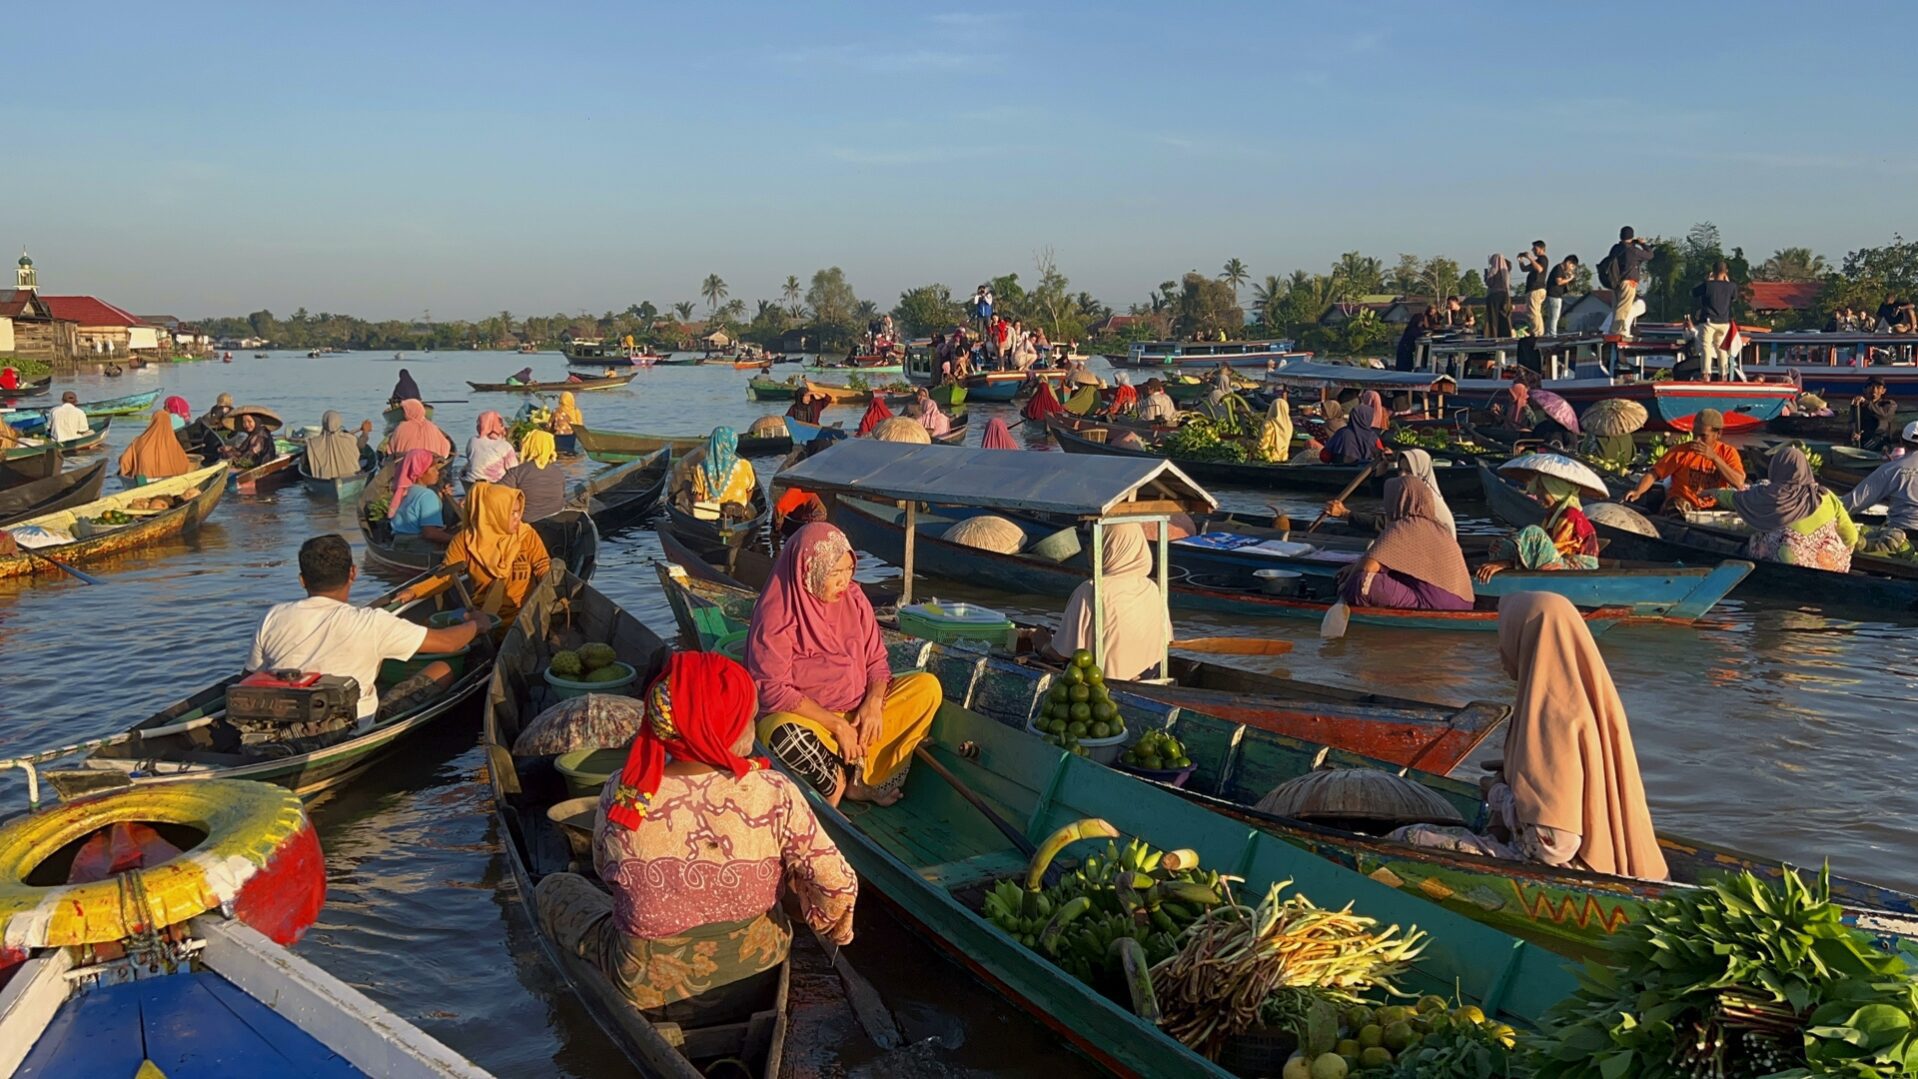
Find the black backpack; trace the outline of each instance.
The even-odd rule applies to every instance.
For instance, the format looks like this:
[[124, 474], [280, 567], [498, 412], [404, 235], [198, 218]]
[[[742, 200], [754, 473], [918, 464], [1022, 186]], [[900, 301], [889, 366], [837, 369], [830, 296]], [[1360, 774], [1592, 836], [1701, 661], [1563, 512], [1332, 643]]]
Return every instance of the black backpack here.
[[1609, 253], [1596, 265], [1596, 276], [1600, 286], [1609, 289], [1617, 288], [1618, 279], [1622, 270], [1619, 259], [1615, 253]]

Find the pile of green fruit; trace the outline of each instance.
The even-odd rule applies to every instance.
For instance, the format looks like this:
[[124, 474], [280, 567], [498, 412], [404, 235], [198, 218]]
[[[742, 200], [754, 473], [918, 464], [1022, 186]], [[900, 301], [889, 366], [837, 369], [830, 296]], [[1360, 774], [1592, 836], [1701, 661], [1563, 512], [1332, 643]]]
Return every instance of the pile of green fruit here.
[[1472, 439], [1448, 427], [1393, 428], [1390, 440], [1394, 446], [1474, 453], [1486, 452], [1485, 448]]
[[1513, 1074], [1517, 1032], [1509, 1025], [1487, 1019], [1479, 1008], [1470, 1004], [1451, 1009], [1443, 998], [1427, 994], [1414, 1005], [1372, 1006], [1362, 1002], [1339, 1008], [1311, 989], [1292, 989], [1268, 999], [1265, 1025], [1292, 1030], [1299, 1038], [1300, 1049], [1285, 1065], [1282, 1079], [1397, 1079], [1401, 1077], [1501, 1076]]
[[388, 499], [382, 497], [374, 499], [368, 502], [365, 508], [365, 515], [368, 521], [378, 521], [386, 519], [388, 515], [389, 505]]
[[1110, 698], [1102, 673], [1089, 650], [1078, 649], [1054, 683], [1039, 716], [1032, 725], [1050, 742], [1079, 755], [1086, 755], [1080, 740], [1122, 737], [1126, 732], [1124, 719]]
[[1247, 460], [1246, 447], [1236, 439], [1241, 435], [1236, 425], [1201, 417], [1193, 417], [1161, 441], [1159, 448], [1169, 458], [1205, 461], [1242, 462]]
[[613, 681], [626, 677], [627, 669], [618, 664], [615, 650], [608, 644], [595, 642], [586, 644], [577, 649], [555, 652], [549, 664], [549, 671], [553, 676], [570, 681], [593, 683]]
[[[1216, 871], [1200, 871], [1195, 851], [1160, 852], [1135, 837], [1120, 847], [1117, 830], [1106, 821], [1090, 817], [1059, 829], [1034, 852], [1023, 885], [1004, 879], [986, 894], [981, 908], [989, 921], [1022, 944], [1039, 951], [1080, 981], [1116, 996], [1123, 986], [1149, 983], [1144, 970], [1175, 953], [1178, 935], [1222, 899], [1221, 877]], [[1041, 886], [1053, 858], [1072, 842], [1101, 837], [1109, 839], [1102, 854], [1093, 854], [1051, 886]]]
[[1183, 744], [1175, 737], [1163, 730], [1154, 729], [1145, 731], [1122, 755], [1120, 763], [1131, 768], [1154, 771], [1161, 770], [1176, 770], [1190, 767], [1192, 763]]
[[95, 526], [117, 526], [133, 523], [134, 518], [128, 514], [118, 509], [110, 509], [91, 519], [85, 519]]

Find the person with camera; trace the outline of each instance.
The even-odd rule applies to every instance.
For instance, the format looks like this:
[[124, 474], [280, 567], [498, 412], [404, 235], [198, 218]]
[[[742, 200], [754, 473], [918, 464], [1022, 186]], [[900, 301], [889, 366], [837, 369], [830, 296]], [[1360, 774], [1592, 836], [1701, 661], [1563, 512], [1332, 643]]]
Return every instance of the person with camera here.
[[1645, 267], [1654, 255], [1652, 247], [1644, 240], [1636, 237], [1633, 227], [1625, 226], [1620, 229], [1618, 243], [1614, 244], [1601, 264], [1601, 284], [1612, 289], [1614, 298], [1613, 330], [1622, 340], [1632, 340], [1633, 324], [1637, 316], [1638, 291]]
[[1547, 252], [1547, 246], [1544, 240], [1535, 240], [1528, 251], [1518, 255], [1518, 266], [1525, 271], [1524, 287], [1532, 336], [1544, 335], [1546, 320], [1544, 311], [1549, 276], [1553, 271]]

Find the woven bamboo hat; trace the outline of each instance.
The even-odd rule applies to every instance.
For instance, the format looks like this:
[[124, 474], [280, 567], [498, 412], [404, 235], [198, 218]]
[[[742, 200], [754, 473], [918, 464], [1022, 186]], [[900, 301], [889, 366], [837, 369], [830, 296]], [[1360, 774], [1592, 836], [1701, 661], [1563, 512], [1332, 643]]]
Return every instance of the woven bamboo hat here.
[[1581, 492], [1595, 499], [1605, 499], [1610, 495], [1602, 479], [1589, 467], [1573, 459], [1558, 454], [1534, 453], [1520, 456], [1498, 467], [1501, 474], [1527, 478], [1535, 475], [1548, 476], [1566, 481], [1580, 488]]
[[1588, 408], [1581, 418], [1583, 429], [1592, 434], [1603, 436], [1627, 435], [1636, 432], [1644, 426], [1648, 418], [1647, 410], [1637, 402], [1619, 398], [1600, 400]]

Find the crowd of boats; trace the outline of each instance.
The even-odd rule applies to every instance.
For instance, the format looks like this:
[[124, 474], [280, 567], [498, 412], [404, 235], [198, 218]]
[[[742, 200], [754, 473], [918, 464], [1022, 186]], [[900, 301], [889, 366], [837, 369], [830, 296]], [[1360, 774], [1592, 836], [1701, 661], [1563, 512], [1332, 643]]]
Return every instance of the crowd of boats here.
[[[320, 671], [226, 676], [114, 734], [0, 761], [26, 775], [32, 808], [0, 830], [0, 1075], [166, 1068], [196, 1052], [337, 1062], [339, 1075], [478, 1075], [479, 1068], [285, 949], [319, 913], [324, 860], [299, 800], [351, 781], [430, 723], [478, 722], [500, 839], [525, 903], [563, 875], [596, 879], [596, 840], [632, 777], [620, 775], [675, 650], [745, 659], [756, 609], [793, 569], [789, 537], [824, 522], [904, 576], [853, 587], [876, 612], [888, 668], [934, 674], [942, 697], [913, 754], [926, 764], [897, 799], [845, 800], [775, 752], [853, 871], [926, 939], [1108, 1071], [1136, 1075], [1277, 1074], [1176, 1036], [1139, 994], [1080, 977], [981, 911], [1002, 881], [1038, 890], [1046, 841], [1113, 834], [1224, 873], [1244, 896], [1289, 881], [1319, 906], [1422, 929], [1430, 942], [1396, 982], [1524, 1030], [1575, 990], [1569, 960], [1594, 957], [1662, 900], [1734, 871], [1772, 882], [1795, 870], [1778, 860], [1660, 832], [1658, 878], [1411, 842], [1407, 826], [1479, 827], [1490, 812], [1482, 786], [1448, 776], [1515, 715], [1508, 703], [1423, 700], [1260, 674], [1227, 659], [1285, 651], [1271, 638], [1165, 636], [1155, 662], [1097, 682], [1122, 735], [1048, 735], [1049, 709], [1113, 658], [1102, 597], [1114, 529], [1146, 528], [1166, 625], [1187, 610], [1432, 632], [1499, 630], [1501, 601], [1537, 591], [1564, 597], [1593, 636], [1627, 621], [1685, 634], [1727, 596], [1907, 614], [1918, 602], [1918, 561], [1862, 540], [1841, 571], [1784, 559], [1753, 543], [1778, 521], [1749, 519], [1744, 501], [1643, 513], [1604, 501], [1671, 477], [1659, 460], [1741, 434], [1742, 477], [1795, 453], [1838, 492], [1903, 459], [1889, 430], [1858, 449], [1813, 390], [1847, 392], [1849, 369], [1817, 373], [1803, 351], [1739, 379], [1698, 383], [1656, 376], [1670, 349], [1649, 333], [1637, 343], [1567, 336], [1507, 352], [1499, 342], [1429, 340], [1412, 372], [1318, 362], [1278, 341], [1135, 346], [1109, 381], [1081, 364], [954, 376], [919, 349], [773, 379], [774, 357], [734, 357], [753, 400], [792, 402], [748, 431], [664, 436], [588, 424], [572, 394], [630, 386], [636, 371], [540, 382], [527, 370], [471, 390], [528, 395], [512, 420], [489, 410], [462, 455], [403, 371], [379, 441], [338, 421], [288, 433], [271, 409], [225, 403], [197, 419], [150, 418], [190, 466], [169, 476], [139, 470], [166, 454], [123, 457], [124, 490], [101, 496], [108, 462], [72, 463], [103, 446], [110, 419], [151, 410], [160, 391], [77, 405], [92, 424], [81, 439], [35, 440], [45, 383], [0, 394], [15, 441], [0, 472], [0, 575], [104, 572], [113, 555], [197, 528], [227, 492], [301, 481], [313, 497], [353, 503], [367, 557], [415, 577], [363, 604], [428, 628], [486, 619], [460, 650], [385, 662], [382, 695], [442, 663], [440, 680], [367, 722], [308, 726]], [[641, 1009], [557, 918], [534, 917], [544, 955], [644, 1075], [785, 1074], [811, 1031], [857, 1025], [878, 1053], [898, 1045], [891, 1017], [836, 946], [803, 938], [727, 1017]], [[1407, 488], [1555, 538], [1572, 508], [1595, 542], [1585, 561], [1528, 553], [1508, 537], [1455, 535], [1474, 593], [1458, 609], [1354, 604], [1344, 583], [1393, 523], [1342, 512], [1298, 528], [1287, 515], [1223, 511], [1205, 483], [1348, 500]], [[662, 549], [657, 580], [679, 636], [666, 642], [591, 585], [602, 535], [649, 526]], [[920, 577], [1084, 605], [1086, 655], [1052, 649], [1053, 626], [977, 606], [914, 601]], [[1829, 894], [1845, 926], [1894, 949], [1918, 936], [1918, 896], [1835, 876]], [[506, 488], [551, 566], [522, 580], [469, 560], [493, 488]], [[1064, 453], [1018, 449], [1000, 417], [968, 448], [966, 402], [1010, 401]], [[664, 359], [580, 341], [568, 364], [640, 368]], [[1179, 747], [1176, 767], [1140, 767], [1119, 757], [1149, 731]], [[611, 682], [573, 683], [558, 657], [606, 647]], [[141, 1010], [180, 1033], [131, 1041], [99, 1034]], [[548, 502], [559, 455], [585, 455], [601, 468]], [[790, 988], [797, 977], [839, 987], [829, 1003], [796, 1009]], [[592, 710], [589, 694], [640, 698], [623, 724]], [[1364, 453], [1341, 460], [1333, 436], [1363, 427]]]

